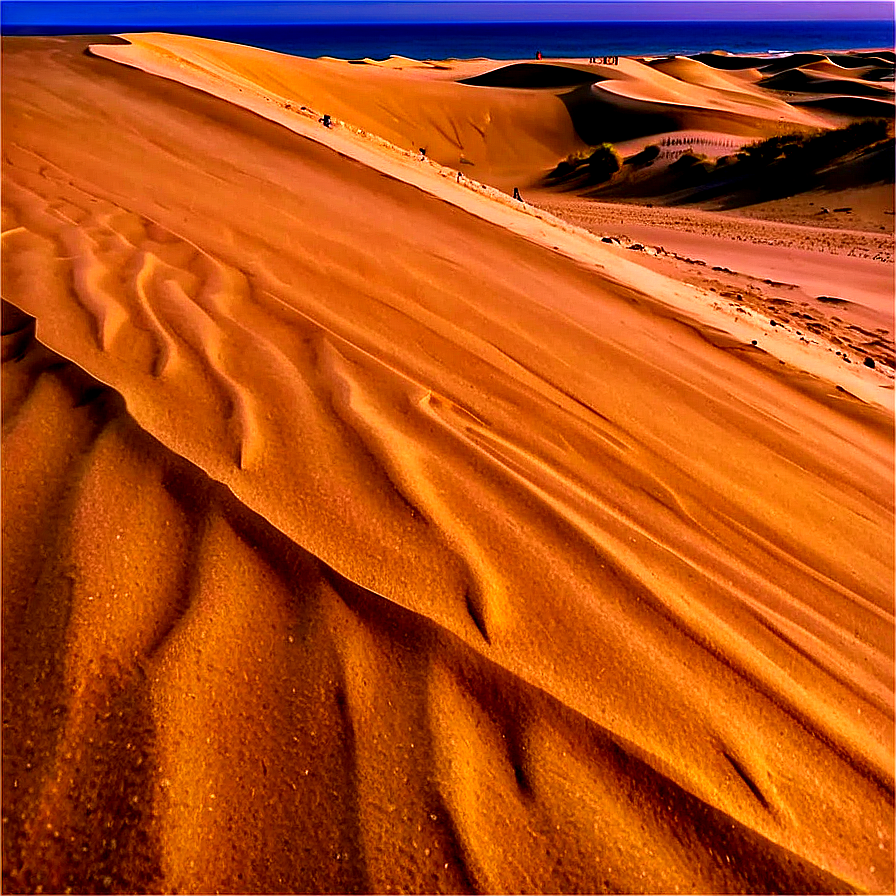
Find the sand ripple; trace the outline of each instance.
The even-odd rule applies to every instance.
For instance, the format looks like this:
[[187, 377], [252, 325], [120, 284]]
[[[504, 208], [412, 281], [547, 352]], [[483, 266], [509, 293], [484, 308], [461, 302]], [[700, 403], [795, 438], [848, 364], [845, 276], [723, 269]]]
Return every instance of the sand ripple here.
[[833, 387], [797, 388], [790, 376], [754, 364], [749, 350], [658, 313], [650, 298], [220, 100], [39, 41], [5, 63], [3, 412], [4, 870], [9, 888], [262, 892], [846, 891], [892, 887], [893, 708], [892, 417], [879, 409], [844, 415]]

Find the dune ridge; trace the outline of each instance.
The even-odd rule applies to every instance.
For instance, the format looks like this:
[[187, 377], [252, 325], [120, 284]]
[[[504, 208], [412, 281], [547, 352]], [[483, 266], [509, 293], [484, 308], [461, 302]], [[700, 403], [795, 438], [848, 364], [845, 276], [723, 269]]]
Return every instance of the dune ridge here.
[[3, 202], [3, 520], [5, 881], [14, 889], [115, 888], [224, 892], [753, 891], [847, 892], [892, 887], [893, 709], [893, 414], [775, 360], [640, 288], [668, 283], [602, 255], [590, 267], [221, 99], [81, 52], [78, 42], [52, 39], [5, 44]]
[[[236, 81], [209, 75], [204, 63], [185, 65], [172, 61], [171, 41], [184, 40], [174, 35], [142, 35], [131, 45], [93, 45], [87, 51], [176, 81], [181, 78], [194, 87], [238, 105], [388, 174], [412, 184], [446, 201], [591, 266], [614, 279], [651, 294], [656, 302], [666, 303], [709, 326], [745, 340], [755, 335], [736, 309], [720, 306], [709, 292], [682, 288], [678, 283], [623, 260], [596, 244], [587, 231], [570, 223], [574, 215], [560, 219], [533, 205], [520, 206], [485, 184], [464, 177], [464, 189], [459, 190], [444, 182], [455, 172], [427, 158], [428, 165], [410, 168], [404, 163], [409, 156], [401, 148], [361, 128], [345, 123], [335, 132], [310, 125], [307, 118], [316, 116], [304, 105], [298, 114], [283, 96], [273, 97], [262, 88], [262, 79], [250, 90], [243, 89], [251, 82], [242, 74]], [[788, 342], [772, 341], [765, 344], [778, 358], [812, 374], [836, 379], [855, 396], [889, 407], [892, 403], [891, 383], [863, 375], [868, 371], [845, 371], [817, 350], [804, 351], [803, 342], [793, 337]], [[249, 50], [256, 72], [258, 53], [266, 65], [281, 62], [277, 54], [208, 41], [198, 41], [200, 61], [210, 55], [214, 69], [216, 53], [223, 52], [230, 66], [237, 63], [242, 51]], [[497, 147], [527, 131], [530, 119], [513, 111], [509, 120], [515, 123], [509, 135], [503, 126], [489, 133], [489, 146]], [[718, 121], [733, 113], [707, 109], [700, 110], [701, 120]], [[635, 102], [637, 120], [652, 119], [654, 114], [645, 110], [655, 104]], [[583, 103], [575, 90], [564, 99], [575, 122], [575, 108]], [[524, 214], [506, 214], [493, 200], [498, 200]], [[526, 218], [531, 215], [549, 225], [548, 229]], [[287, 57], [285, 65], [310, 61]], [[444, 108], [456, 115], [457, 107], [447, 102]], [[529, 170], [537, 164], [536, 157], [527, 159]], [[470, 194], [470, 187], [488, 201]], [[885, 375], [892, 379], [892, 371], [884, 367]], [[868, 280], [866, 272], [860, 272], [861, 281]], [[476, 61], [475, 68], [483, 68], [483, 61]], [[497, 70], [505, 73], [508, 65]]]
[[[231, 101], [245, 103], [256, 92], [265, 105], [310, 106], [410, 151], [425, 147], [430, 158], [505, 189], [525, 185], [550, 170], [557, 160], [591, 142], [620, 141], [651, 132], [648, 122], [664, 118], [677, 129], [713, 127], [746, 139], [778, 133], [784, 122], [796, 129], [822, 128], [842, 119], [851, 105], [875, 103], [879, 115], [892, 115], [893, 85], [862, 80], [872, 69], [847, 68], [842, 78], [828, 71], [824, 96], [814, 91], [784, 98], [771, 76], [780, 71], [804, 84], [820, 77], [811, 67], [821, 62], [864, 62], [860, 57], [800, 53], [781, 59], [747, 59], [753, 66], [735, 71], [718, 68], [723, 57], [706, 56], [650, 60], [620, 58], [618, 65], [586, 64], [576, 59], [496, 65], [488, 60], [453, 60], [436, 66], [395, 57], [384, 61], [366, 60], [360, 65], [337, 59], [309, 60], [221, 42], [166, 34], [121, 35], [130, 46], [96, 45], [90, 52], [187, 82], [215, 93], [223, 88]], [[874, 61], [878, 71], [892, 72], [892, 65], [881, 59]], [[814, 104], [841, 106], [833, 115]], [[882, 100], [853, 95], [861, 89]]]

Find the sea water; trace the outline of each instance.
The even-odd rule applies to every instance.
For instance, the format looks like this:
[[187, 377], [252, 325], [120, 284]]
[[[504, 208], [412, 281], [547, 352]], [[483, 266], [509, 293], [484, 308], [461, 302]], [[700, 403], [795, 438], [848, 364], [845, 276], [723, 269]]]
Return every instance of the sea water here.
[[[86, 5], [98, 9], [95, 18], [85, 18], [82, 4], [47, 1], [41, 4], [43, 21], [21, 21], [22, 14], [11, 14], [15, 4], [4, 4], [0, 16], [0, 30], [6, 34], [111, 33], [133, 31], [168, 31], [245, 44], [305, 57], [333, 56], [346, 59], [383, 58], [396, 54], [417, 59], [435, 59], [488, 57], [498, 59], [532, 58], [539, 52], [545, 57], [572, 57], [687, 54], [719, 50], [740, 54], [869, 48], [891, 48], [895, 45], [893, 21], [729, 22], [662, 22], [502, 23], [287, 25], [259, 24], [217, 24], [164, 20], [165, 4], [155, 4], [158, 20], [128, 20], [128, 3]], [[51, 17], [51, 7], [58, 8], [60, 17], [81, 6], [81, 16], [73, 22]], [[183, 9], [191, 4], [169, 4]], [[113, 8], [114, 15], [100, 13]]]

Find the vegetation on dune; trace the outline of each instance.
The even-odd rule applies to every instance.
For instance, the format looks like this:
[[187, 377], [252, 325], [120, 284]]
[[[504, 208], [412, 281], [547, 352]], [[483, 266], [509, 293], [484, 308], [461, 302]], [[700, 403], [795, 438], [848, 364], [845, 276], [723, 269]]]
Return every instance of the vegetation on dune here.
[[596, 148], [588, 159], [588, 168], [589, 180], [593, 183], [604, 183], [623, 167], [621, 157], [613, 145], [608, 143], [603, 143]]
[[547, 177], [557, 180], [566, 179], [572, 175], [581, 173], [580, 169], [587, 167], [587, 178], [589, 183], [604, 183], [620, 170], [623, 164], [621, 156], [613, 145], [609, 143], [603, 143], [595, 147], [591, 147], [571, 154], [564, 160], [560, 162]]
[[792, 195], [828, 183], [832, 177], [851, 179], [857, 183], [872, 183], [892, 181], [893, 120], [876, 118], [863, 120], [833, 130], [780, 134], [746, 145], [735, 153], [713, 159], [689, 149], [668, 165], [648, 170], [662, 153], [656, 144], [649, 145], [623, 162], [614, 145], [606, 143], [572, 154], [552, 171], [548, 180], [558, 183], [575, 183], [579, 188], [593, 186], [599, 195], [630, 197], [666, 197], [667, 201], [688, 202], [723, 198], [741, 204]]
[[680, 187], [686, 187], [703, 183], [712, 172], [714, 168], [714, 161], [705, 155], [697, 153], [692, 150], [688, 150], [672, 162], [668, 167], [666, 175], [674, 183]]
[[796, 133], [775, 136], [754, 144], [746, 146], [738, 153], [738, 159], [743, 163], [751, 166], [764, 165], [779, 161], [794, 163], [814, 169], [831, 162], [841, 156], [859, 149], [871, 146], [887, 138], [892, 125], [887, 119], [870, 119], [853, 123], [841, 128], [809, 135]]
[[661, 150], [659, 145], [655, 144], [650, 144], [635, 155], [626, 160], [625, 164], [637, 167], [645, 167], [649, 165], [659, 157]]
[[886, 119], [868, 119], [829, 131], [777, 135], [743, 147], [735, 156], [718, 160], [707, 167], [703, 181], [707, 189], [717, 191], [736, 181], [742, 189], [750, 189], [767, 199], [790, 195], [818, 186], [833, 168], [850, 164], [861, 158], [868, 183], [892, 177], [892, 164], [881, 166], [882, 150], [892, 139], [893, 122]]
[[696, 153], [689, 149], [681, 155], [669, 165], [669, 170], [680, 172], [697, 170], [703, 173], [707, 173], [712, 170], [714, 163], [705, 155]]
[[565, 178], [577, 171], [580, 166], [587, 162], [593, 149], [590, 147], [568, 155], [566, 159], [560, 162], [556, 167], [548, 176], [557, 179]]
[[699, 200], [728, 195], [728, 202], [761, 201], [788, 196], [834, 183], [859, 185], [892, 181], [893, 120], [877, 118], [859, 121], [837, 129], [811, 133], [793, 133], [774, 136], [744, 147], [731, 159], [719, 160], [707, 174], [696, 192], [687, 201]]

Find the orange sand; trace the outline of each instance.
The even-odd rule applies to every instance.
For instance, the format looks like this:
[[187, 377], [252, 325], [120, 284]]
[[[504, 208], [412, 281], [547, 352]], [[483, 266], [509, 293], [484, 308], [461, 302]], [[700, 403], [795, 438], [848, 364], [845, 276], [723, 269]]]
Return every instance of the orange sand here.
[[[464, 155], [491, 172], [490, 184], [553, 165], [578, 141], [563, 102], [548, 91], [523, 110], [513, 90], [454, 83], [498, 66], [480, 61], [446, 69], [302, 61], [190, 39], [149, 36], [130, 46], [86, 46], [77, 39], [8, 39], [3, 46], [3, 869], [5, 891], [314, 892], [884, 892], [893, 890], [893, 369], [840, 364], [826, 348], [714, 304], [708, 290], [558, 221], [357, 133], [363, 130], [410, 149], [418, 134], [374, 129], [401, 94], [410, 117], [443, 134], [453, 120]], [[713, 79], [685, 96], [751, 134], [771, 125], [763, 104], [725, 94]], [[668, 72], [626, 60], [640, 87], [662, 99]], [[350, 122], [327, 131], [294, 103]], [[494, 123], [478, 149], [465, 142], [487, 113]]]

